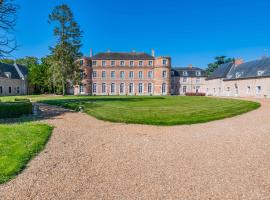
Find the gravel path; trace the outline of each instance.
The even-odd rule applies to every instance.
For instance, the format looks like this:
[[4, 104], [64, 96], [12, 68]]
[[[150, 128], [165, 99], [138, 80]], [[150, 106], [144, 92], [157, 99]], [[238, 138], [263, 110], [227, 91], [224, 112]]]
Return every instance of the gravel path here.
[[0, 186], [0, 200], [15, 199], [109, 199], [175, 199], [180, 200], [223, 199], [234, 199], [265, 200], [270, 198], [270, 101], [261, 100], [262, 108], [243, 115], [223, 120], [189, 126], [158, 127], [152, 126], [117, 124], [101, 121], [82, 113], [68, 112], [56, 107], [40, 106], [48, 114], [58, 112], [54, 117], [45, 120], [56, 127], [51, 139], [43, 152], [29, 163], [29, 167], [15, 179], [6, 184]]

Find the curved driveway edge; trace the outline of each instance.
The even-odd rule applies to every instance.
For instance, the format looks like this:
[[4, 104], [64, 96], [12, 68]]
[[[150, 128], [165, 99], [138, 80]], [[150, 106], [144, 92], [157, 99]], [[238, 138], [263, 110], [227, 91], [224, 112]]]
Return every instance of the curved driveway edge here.
[[60, 112], [49, 119], [45, 121], [55, 126], [54, 132], [45, 150], [38, 156], [30, 162], [28, 168], [14, 180], [0, 186], [0, 199], [101, 199], [176, 199], [180, 200], [215, 199], [270, 199], [270, 100], [258, 100], [262, 105], [260, 109], [235, 117], [203, 124], [166, 127], [139, 125], [130, 125], [100, 121], [92, 117], [82, 113], [69, 112], [58, 107], [41, 105], [44, 112]]

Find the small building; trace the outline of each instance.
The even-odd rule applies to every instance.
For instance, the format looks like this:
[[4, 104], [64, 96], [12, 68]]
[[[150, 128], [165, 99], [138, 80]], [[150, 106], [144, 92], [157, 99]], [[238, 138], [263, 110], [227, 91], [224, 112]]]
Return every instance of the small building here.
[[26, 95], [27, 93], [27, 77], [28, 71], [26, 67], [22, 65], [16, 64], [10, 64], [0, 63], [0, 96], [17, 95]]
[[184, 67], [174, 68], [171, 71], [171, 94], [174, 95], [184, 95], [187, 93], [204, 93], [205, 91], [205, 80], [207, 76], [204, 70], [200, 68], [189, 65], [188, 67]]
[[153, 49], [152, 54], [132, 52], [102, 52], [92, 56], [92, 52], [90, 57], [85, 57], [81, 59], [82, 70], [81, 75], [82, 79], [82, 84], [74, 87], [74, 94], [77, 95], [170, 95], [170, 80], [171, 58], [167, 56], [160, 56], [156, 57]]
[[261, 59], [243, 63], [243, 59], [239, 59], [234, 62], [229, 63], [221, 65], [206, 81], [206, 91], [207, 95], [215, 96], [248, 97], [259, 97], [257, 98], [266, 97], [270, 97], [270, 57], [264, 57]]

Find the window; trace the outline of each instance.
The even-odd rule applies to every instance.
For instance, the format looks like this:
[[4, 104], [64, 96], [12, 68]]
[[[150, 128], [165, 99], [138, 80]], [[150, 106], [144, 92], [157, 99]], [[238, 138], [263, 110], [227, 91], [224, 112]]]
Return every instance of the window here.
[[80, 65], [83, 65], [84, 61], [83, 63], [83, 60], [81, 60], [79, 61]]
[[143, 77], [143, 72], [141, 71], [139, 71], [138, 75], [139, 79], [142, 79]]
[[102, 83], [102, 92], [103, 94], [106, 93], [106, 83]]
[[162, 94], [166, 94], [166, 83], [163, 83], [162, 86]]
[[92, 65], [95, 66], [97, 66], [97, 61], [95, 59], [93, 62], [92, 60]]
[[256, 89], [256, 94], [259, 95], [261, 94], [261, 86], [257, 86]]
[[95, 71], [94, 70], [92, 75], [94, 79], [95, 78], [97, 77], [97, 72]]
[[167, 59], [163, 59], [162, 64], [163, 62], [163, 66], [167, 66]]
[[183, 93], [185, 94], [187, 91], [187, 86], [183, 86]]
[[84, 76], [84, 72], [82, 71], [80, 71], [80, 78], [83, 78]]
[[132, 94], [133, 92], [133, 83], [130, 83], [129, 86], [129, 93]]
[[11, 86], [10, 88], [9, 86], [9, 94], [11, 94], [12, 90]]
[[102, 78], [106, 78], [106, 71], [102, 71]]
[[83, 93], [84, 91], [84, 86], [82, 85], [80, 85], [79, 90], [80, 93]]
[[130, 66], [133, 67], [134, 65], [134, 61], [130, 61]]
[[124, 85], [124, 83], [121, 83], [120, 86], [120, 94], [123, 94], [125, 90]]
[[112, 94], [115, 93], [115, 83], [111, 83], [111, 92]]
[[171, 76], [174, 76], [174, 71], [171, 71]]
[[201, 72], [200, 71], [196, 71], [196, 76], [201, 76]]
[[102, 61], [102, 66], [105, 67], [106, 65], [106, 61]]
[[260, 70], [256, 72], [258, 73], [257, 74], [258, 76], [262, 76], [263, 75], [265, 71]]
[[148, 83], [148, 94], [152, 94], [152, 83]]
[[120, 66], [125, 66], [125, 61], [120, 61]]
[[115, 71], [111, 71], [111, 78], [115, 78]]
[[111, 66], [115, 66], [115, 61], [111, 61]]
[[249, 86], [247, 86], [247, 94], [250, 94], [251, 90], [251, 87]]
[[153, 65], [153, 61], [151, 60], [149, 61], [148, 62], [148, 66], [152, 66]]
[[144, 84], [140, 83], [139, 84], [138, 90], [139, 94], [142, 94], [143, 92], [143, 85]]
[[216, 92], [216, 88], [213, 88], [214, 95]]
[[93, 88], [92, 89], [93, 93], [96, 93], [97, 91], [97, 84], [95, 83], [93, 83]]
[[16, 89], [18, 95], [20, 92], [20, 87], [18, 87]]
[[11, 78], [11, 73], [9, 72], [5, 72], [5, 76], [8, 78]]
[[183, 77], [183, 82], [186, 83], [187, 81], [187, 77]]
[[198, 76], [196, 79], [196, 83], [200, 83], [200, 78]]
[[201, 86], [196, 86], [196, 93], [199, 93], [200, 87]]
[[0, 94], [4, 93], [3, 92], [3, 88], [4, 87], [0, 86]]
[[183, 71], [183, 76], [188, 76], [188, 72], [187, 71]]
[[164, 70], [162, 73], [162, 76], [163, 78], [167, 78], [167, 71]]
[[153, 71], [148, 71], [148, 78], [153, 78]]
[[124, 71], [120, 71], [120, 78], [123, 79], [125, 78], [125, 74]]
[[139, 61], [139, 66], [143, 66], [143, 61]]
[[129, 73], [129, 78], [134, 78], [134, 73], [135, 72], [131, 71]]

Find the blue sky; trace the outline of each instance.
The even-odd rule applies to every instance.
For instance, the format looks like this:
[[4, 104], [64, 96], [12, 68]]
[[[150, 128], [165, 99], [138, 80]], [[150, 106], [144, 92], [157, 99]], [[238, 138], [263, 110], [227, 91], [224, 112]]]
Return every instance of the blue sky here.
[[158, 55], [171, 55], [174, 66], [185, 66], [189, 64], [205, 68], [209, 62], [211, 62], [215, 56], [224, 55], [232, 57], [240, 57], [249, 60], [260, 58], [261, 56], [270, 55], [270, 0], [169, 0], [165, 1], [157, 0], [138, 0], [134, 1], [124, 0], [38, 0], [14, 0], [21, 6], [18, 16], [18, 21], [16, 31], [16, 35], [18, 42], [21, 46], [13, 55], [18, 58], [25, 56], [34, 56], [41, 57], [49, 54], [48, 46], [52, 46], [55, 41], [52, 31], [52, 27], [48, 23], [48, 16], [55, 5], [66, 3], [72, 8], [76, 19], [84, 32], [82, 52], [86, 55], [90, 54], [88, 49], [92, 48], [95, 53], [109, 49], [112, 51], [130, 51], [134, 49], [138, 52], [144, 51], [150, 53], [153, 47]]

